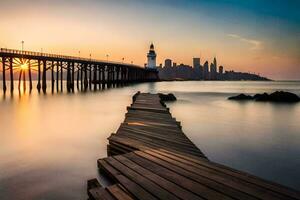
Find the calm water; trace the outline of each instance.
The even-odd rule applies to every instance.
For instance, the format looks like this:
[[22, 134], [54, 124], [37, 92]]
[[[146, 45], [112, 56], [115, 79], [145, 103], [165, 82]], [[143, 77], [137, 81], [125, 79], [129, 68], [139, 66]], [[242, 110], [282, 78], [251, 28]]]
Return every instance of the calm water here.
[[136, 91], [149, 92], [174, 92], [179, 101], [169, 104], [173, 116], [182, 122], [184, 131], [201, 150], [212, 160], [289, 186], [300, 190], [300, 103], [292, 105], [248, 102], [236, 102], [225, 100], [229, 96], [243, 92], [252, 94], [258, 92], [269, 92], [277, 90], [284, 90], [294, 92], [300, 95], [300, 82], [162, 82], [160, 83], [149, 83], [97, 92], [82, 93], [70, 95], [65, 94], [39, 95], [35, 91], [30, 95], [26, 94], [20, 95], [16, 94], [12, 97], [8, 94], [0, 100], [0, 199], [86, 199], [86, 180], [98, 176], [96, 159], [106, 156], [107, 137], [117, 129], [125, 114], [127, 105], [131, 103], [131, 97]]

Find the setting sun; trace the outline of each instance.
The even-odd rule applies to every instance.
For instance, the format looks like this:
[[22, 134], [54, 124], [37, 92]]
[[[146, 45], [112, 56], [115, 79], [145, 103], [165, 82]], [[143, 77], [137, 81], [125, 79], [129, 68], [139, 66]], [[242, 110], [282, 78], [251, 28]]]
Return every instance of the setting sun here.
[[27, 64], [23, 64], [19, 67], [23, 70], [27, 70], [28, 69], [28, 65]]

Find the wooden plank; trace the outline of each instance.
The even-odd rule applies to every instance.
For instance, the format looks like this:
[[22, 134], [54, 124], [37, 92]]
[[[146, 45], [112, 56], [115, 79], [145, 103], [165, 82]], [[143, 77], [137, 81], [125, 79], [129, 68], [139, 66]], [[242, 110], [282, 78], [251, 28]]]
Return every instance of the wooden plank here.
[[98, 160], [98, 168], [99, 166], [100, 170], [104, 170], [106, 174], [119, 183], [133, 196], [138, 199], [145, 200], [151, 200], [158, 199], [145, 190], [140, 186], [123, 175], [113, 167], [105, 161], [103, 160]]
[[133, 162], [127, 158], [123, 156], [115, 156], [117, 157], [113, 157], [123, 164], [140, 174], [146, 177], [152, 181], [156, 184], [177, 196], [178, 197], [182, 199], [202, 199], [194, 194], [180, 187], [172, 182], [169, 181], [159, 176], [140, 166]]
[[[151, 152], [152, 151], [146, 151], [144, 152], [135, 152], [139, 155], [159, 164], [166, 167], [171, 170], [173, 170], [178, 173], [188, 174], [187, 178], [188, 177], [197, 177], [202, 183], [215, 189], [222, 192], [222, 191], [229, 192], [231, 189], [230, 195], [234, 195], [234, 197], [243, 196], [242, 193], [246, 194], [260, 198], [264, 199], [268, 198], [281, 199], [285, 199], [285, 196], [279, 196], [269, 191], [266, 191], [256, 186], [241, 182], [233, 177], [229, 176], [224, 176], [224, 174], [218, 174], [211, 173], [202, 169], [192, 167], [189, 165], [178, 162], [159, 155]], [[243, 199], [245, 199], [247, 196], [244, 195]], [[238, 196], [235, 195], [238, 194]]]
[[[264, 188], [270, 191], [289, 197], [300, 199], [300, 194], [299, 192], [289, 188], [267, 181], [255, 176], [251, 175], [247, 173], [232, 169], [222, 165], [211, 162], [208, 162], [204, 160], [198, 159], [193, 159], [194, 163], [181, 158], [177, 156], [174, 156], [164, 152], [153, 149], [149, 150], [161, 154], [172, 159], [189, 165], [190, 166], [194, 166], [194, 167], [212, 171], [212, 170], [216, 170], [219, 174], [232, 176], [233, 179], [236, 178], [241, 180], [242, 181], [256, 185], [261, 188]], [[202, 168], [202, 167], [206, 167], [207, 168]]]
[[89, 192], [89, 199], [94, 200], [115, 200], [115, 199], [107, 190], [103, 188], [98, 187], [96, 188], [90, 189]]
[[178, 198], [166, 190], [160, 187], [148, 179], [131, 169], [114, 158], [112, 157], [111, 157], [103, 159], [119, 171], [129, 179], [136, 183], [142, 187], [154, 196], [155, 196], [160, 199], [174, 199], [174, 200], [178, 199]]
[[125, 157], [145, 168], [162, 177], [172, 182], [189, 191], [194, 193], [203, 198], [208, 199], [234, 199], [215, 190], [204, 185], [198, 183], [181, 175], [174, 172], [155, 163], [136, 155], [137, 154], [131, 153], [127, 153], [129, 154], [124, 154]]
[[117, 184], [107, 187], [107, 189], [114, 198], [118, 200], [132, 200], [134, 199], [130, 196], [129, 195], [128, 193], [123, 190], [119, 184]]

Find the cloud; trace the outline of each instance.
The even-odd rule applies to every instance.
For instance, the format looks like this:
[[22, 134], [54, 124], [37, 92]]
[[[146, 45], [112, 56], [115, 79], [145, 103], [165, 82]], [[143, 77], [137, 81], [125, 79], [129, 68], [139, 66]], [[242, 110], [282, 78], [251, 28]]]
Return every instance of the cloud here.
[[251, 39], [246, 38], [236, 34], [227, 34], [228, 37], [234, 38], [239, 40], [240, 41], [247, 43], [251, 45], [251, 48], [249, 49], [254, 50], [259, 50], [263, 48], [262, 41]]

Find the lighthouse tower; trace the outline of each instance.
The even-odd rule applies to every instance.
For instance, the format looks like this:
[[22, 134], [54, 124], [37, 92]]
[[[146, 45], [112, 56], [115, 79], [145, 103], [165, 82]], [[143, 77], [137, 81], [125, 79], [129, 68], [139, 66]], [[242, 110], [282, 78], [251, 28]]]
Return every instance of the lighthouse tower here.
[[151, 69], [156, 69], [156, 55], [157, 57], [155, 50], [154, 51], [154, 47], [153, 43], [151, 43], [150, 48], [150, 49], [147, 55], [148, 61], [147, 67]]

